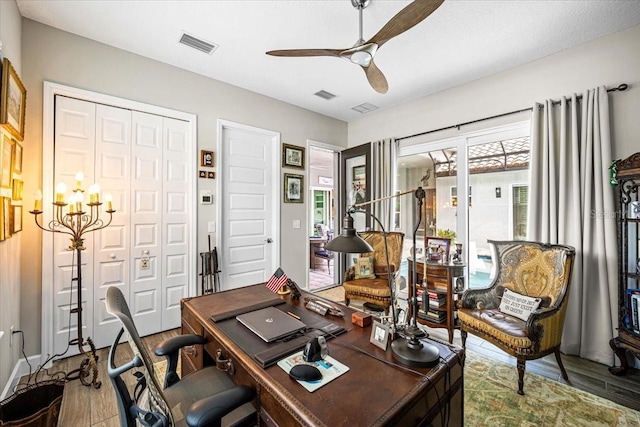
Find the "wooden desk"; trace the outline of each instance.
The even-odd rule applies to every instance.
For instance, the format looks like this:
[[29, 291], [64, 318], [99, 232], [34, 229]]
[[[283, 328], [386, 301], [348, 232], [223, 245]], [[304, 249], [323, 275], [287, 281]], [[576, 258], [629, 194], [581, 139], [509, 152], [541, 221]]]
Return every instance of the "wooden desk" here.
[[[276, 365], [263, 368], [211, 320], [210, 316], [220, 312], [226, 312], [240, 301], [263, 301], [274, 296], [263, 284], [182, 300], [182, 332], [203, 334], [208, 342], [203, 346], [182, 350], [182, 370], [185, 374], [212, 363], [218, 351], [231, 360], [236, 372], [231, 376], [235, 383], [248, 385], [258, 392], [257, 404], [261, 425], [274, 426], [389, 426], [393, 425], [412, 426], [424, 425], [443, 426], [461, 426], [463, 422], [463, 372], [464, 350], [458, 346], [432, 341], [440, 350], [442, 362], [432, 369], [418, 369], [422, 376], [385, 363], [367, 355], [372, 355], [387, 362], [394, 362], [390, 348], [386, 352], [369, 342], [371, 329], [359, 327], [351, 323], [351, 309], [341, 305], [345, 318], [327, 317], [334, 323], [348, 330], [345, 334], [327, 341], [331, 356], [348, 366], [351, 370], [311, 394]], [[303, 304], [286, 298], [287, 302], [299, 307]]]

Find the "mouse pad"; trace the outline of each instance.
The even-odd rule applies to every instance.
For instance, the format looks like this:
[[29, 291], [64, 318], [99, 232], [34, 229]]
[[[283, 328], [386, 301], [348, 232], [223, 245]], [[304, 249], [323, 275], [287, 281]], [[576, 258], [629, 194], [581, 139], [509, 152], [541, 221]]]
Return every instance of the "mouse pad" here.
[[307, 391], [312, 392], [316, 390], [347, 372], [350, 368], [330, 356], [318, 362], [304, 362], [303, 353], [304, 352], [300, 351], [277, 362], [277, 365], [289, 374], [291, 370], [294, 366], [304, 364], [316, 367], [322, 375], [322, 379], [318, 381], [307, 381], [291, 380], [296, 381], [304, 387]]

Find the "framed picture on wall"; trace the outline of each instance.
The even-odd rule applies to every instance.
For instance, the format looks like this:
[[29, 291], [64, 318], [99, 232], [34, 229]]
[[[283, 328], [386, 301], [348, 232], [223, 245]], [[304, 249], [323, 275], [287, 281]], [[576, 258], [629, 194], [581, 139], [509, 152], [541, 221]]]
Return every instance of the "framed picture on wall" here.
[[201, 150], [201, 166], [206, 167], [214, 167], [214, 153], [213, 151]]
[[12, 209], [11, 214], [11, 232], [14, 234], [22, 231], [22, 206], [18, 205], [11, 206]]
[[303, 203], [304, 193], [304, 175], [299, 175], [284, 173], [284, 203]]
[[10, 61], [4, 57], [2, 65], [2, 72], [0, 110], [0, 125], [4, 126], [14, 137], [20, 141], [24, 139], [25, 105], [26, 107], [26, 90]]
[[21, 144], [16, 141], [13, 141], [13, 173], [18, 174], [22, 174], [22, 167], [23, 149]]
[[13, 143], [11, 139], [4, 135], [0, 136], [0, 188], [12, 190], [12, 174], [13, 170], [12, 163]]
[[282, 166], [290, 168], [303, 169], [305, 168], [305, 149], [306, 148], [287, 144], [283, 143], [282, 148]]

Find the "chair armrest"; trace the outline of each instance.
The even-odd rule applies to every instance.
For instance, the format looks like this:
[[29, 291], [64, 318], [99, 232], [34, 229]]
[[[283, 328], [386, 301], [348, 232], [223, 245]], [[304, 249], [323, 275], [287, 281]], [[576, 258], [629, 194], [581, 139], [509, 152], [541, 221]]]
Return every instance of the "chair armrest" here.
[[167, 366], [163, 388], [167, 388], [176, 383], [180, 378], [177, 373], [177, 368], [179, 352], [180, 349], [186, 346], [200, 344], [205, 344], [206, 340], [202, 336], [190, 334], [186, 334], [169, 338], [159, 343], [154, 349], [154, 353], [158, 356], [165, 356], [167, 361]]
[[[526, 323], [526, 335], [533, 343], [539, 345], [543, 336], [550, 347], [560, 344], [563, 326], [561, 322], [560, 313], [560, 307], [547, 307], [534, 310], [531, 314]], [[540, 348], [535, 351], [545, 350]]]
[[193, 403], [187, 411], [186, 416], [186, 422], [189, 427], [201, 427], [215, 425], [225, 415], [242, 405], [253, 400], [255, 393], [252, 389], [246, 386], [239, 386], [221, 392]]

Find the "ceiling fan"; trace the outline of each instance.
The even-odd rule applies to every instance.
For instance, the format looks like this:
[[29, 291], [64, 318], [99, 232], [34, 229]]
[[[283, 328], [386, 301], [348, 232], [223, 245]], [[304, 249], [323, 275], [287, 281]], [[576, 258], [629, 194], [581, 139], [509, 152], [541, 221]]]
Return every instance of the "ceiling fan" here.
[[363, 38], [363, 9], [367, 7], [371, 0], [351, 0], [352, 5], [359, 11], [359, 38], [353, 47], [345, 49], [301, 49], [275, 50], [266, 52], [267, 55], [286, 57], [332, 56], [346, 59], [362, 67], [372, 88], [378, 92], [383, 94], [388, 91], [388, 84], [385, 77], [375, 64], [373, 58], [378, 49], [386, 42], [413, 27], [425, 19], [442, 4], [445, 0], [415, 0], [399, 12], [384, 25], [372, 38], [365, 42]]

